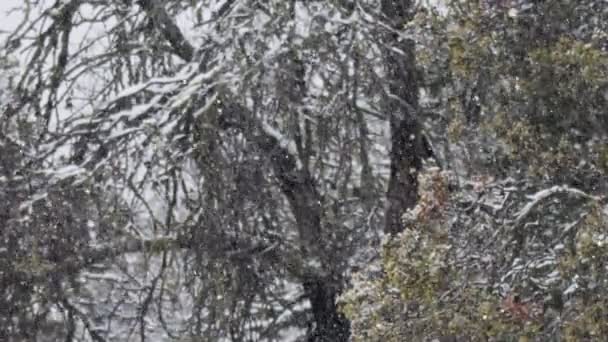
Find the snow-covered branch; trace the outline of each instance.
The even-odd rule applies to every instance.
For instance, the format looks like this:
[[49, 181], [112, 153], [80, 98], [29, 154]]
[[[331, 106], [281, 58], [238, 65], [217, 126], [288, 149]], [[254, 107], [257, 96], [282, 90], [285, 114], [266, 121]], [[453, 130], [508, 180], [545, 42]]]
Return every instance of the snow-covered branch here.
[[566, 194], [581, 197], [593, 201], [601, 201], [604, 197], [595, 196], [587, 193], [581, 190], [564, 185], [561, 185], [541, 190], [532, 195], [526, 196], [531, 200], [526, 205], [515, 214], [514, 225], [516, 226], [520, 225], [527, 216], [538, 206], [547, 199], [558, 194]]

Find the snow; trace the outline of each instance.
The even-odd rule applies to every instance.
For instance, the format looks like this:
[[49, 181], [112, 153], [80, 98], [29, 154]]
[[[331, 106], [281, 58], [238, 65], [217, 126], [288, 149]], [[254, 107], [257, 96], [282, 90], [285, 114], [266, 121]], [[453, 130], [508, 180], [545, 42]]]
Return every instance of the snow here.
[[105, 117], [101, 120], [106, 120], [110, 121], [112, 126], [116, 123], [115, 122], [125, 118], [129, 121], [135, 120], [139, 117], [148, 113], [154, 108], [157, 107], [157, 104], [160, 99], [160, 96], [156, 96], [152, 101], [146, 103], [134, 105], [130, 108], [122, 110], [107, 117], [107, 119]]
[[362, 98], [358, 98], [356, 102], [356, 104], [357, 108], [369, 114], [371, 114], [379, 118], [384, 118], [387, 116], [382, 112], [372, 107], [366, 100]]
[[546, 259], [545, 259], [534, 262], [530, 265], [532, 268], [541, 269], [547, 267], [551, 267], [555, 266], [556, 262], [553, 258], [548, 258]]
[[212, 107], [216, 104], [216, 100], [218, 99], [218, 95], [217, 93], [213, 93], [210, 98], [206, 101], [205, 105], [193, 113], [193, 118], [197, 118], [202, 114], [206, 112]]
[[207, 90], [218, 81], [210, 82], [219, 71], [222, 66], [218, 64], [211, 69], [197, 75], [191, 80], [187, 84], [184, 88], [181, 89], [178, 95], [172, 98], [170, 108], [179, 108], [192, 99], [196, 98], [195, 94], [201, 94], [201, 88], [206, 85]]
[[[174, 77], [156, 77], [144, 82], [130, 86], [126, 88], [121, 91], [111, 99], [103, 103], [99, 108], [107, 108], [118, 101], [127, 98], [132, 97], [137, 94], [153, 86], [178, 84], [188, 79], [195, 71], [189, 71], [178, 75]], [[154, 87], [155, 92], [159, 92], [162, 88]], [[172, 90], [171, 88], [164, 88], [166, 92]]]
[[142, 130], [142, 128], [138, 127], [135, 127], [131, 128], [113, 131], [110, 135], [107, 136], [107, 140], [109, 141], [123, 137]]
[[591, 200], [597, 201], [601, 201], [601, 197], [593, 196], [586, 193], [580, 190], [563, 185], [564, 186], [554, 186], [550, 188], [544, 189], [539, 191], [534, 194], [527, 196], [530, 201], [522, 208], [515, 214], [515, 225], [519, 225], [523, 220], [523, 219], [529, 215], [531, 211], [535, 208], [542, 202], [548, 198], [556, 194], [563, 193], [574, 195], [585, 198]]
[[564, 296], [569, 296], [573, 294], [579, 287], [578, 283], [577, 282], [578, 276], [575, 276], [572, 283], [569, 286], [563, 293]]
[[52, 169], [44, 171], [46, 175], [50, 176], [53, 183], [63, 180], [67, 178], [72, 177], [86, 173], [86, 169], [76, 165], [70, 164], [61, 167], [57, 169]]
[[25, 209], [30, 210], [32, 205], [35, 203], [48, 197], [48, 192], [43, 192], [45, 193], [40, 193], [32, 195], [29, 200], [25, 201], [20, 205], [19, 209], [20, 211], [27, 210]]
[[[126, 319], [136, 318], [141, 301], [136, 292], [152, 288], [151, 280], [161, 272], [158, 256], [142, 254], [142, 245], [160, 239], [174, 239], [171, 234], [200, 221], [202, 209], [193, 209], [183, 204], [187, 200], [200, 203], [209, 184], [191, 158], [193, 146], [175, 149], [175, 141], [192, 141], [186, 132], [181, 131], [181, 109], [186, 106], [196, 119], [213, 109], [219, 99], [234, 98], [252, 109], [258, 104], [249, 93], [247, 82], [261, 82], [261, 124], [255, 127], [275, 139], [280, 147], [302, 166], [293, 136], [277, 127], [289, 127], [280, 116], [275, 126], [264, 111], [277, 99], [271, 86], [281, 54], [304, 43], [314, 43], [319, 30], [333, 38], [340, 25], [357, 25], [356, 29], [346, 35], [363, 51], [363, 59], [377, 57], [379, 48], [362, 46], [368, 30], [387, 29], [386, 23], [374, 13], [364, 11], [362, 2], [349, 18], [318, 3], [295, 2], [296, 19], [284, 18], [278, 30], [268, 33], [273, 17], [263, 13], [267, 5], [262, 2], [251, 9], [238, 2], [232, 14], [216, 22], [207, 22], [198, 27], [181, 26], [192, 39], [213, 41], [219, 51], [206, 70], [196, 63], [182, 64], [168, 73], [177, 72], [177, 76], [153, 78], [126, 88], [102, 103], [83, 107], [94, 112], [90, 117], [75, 111], [66, 131], [67, 140], [100, 132], [98, 138], [110, 148], [117, 146], [106, 159], [97, 162], [93, 169], [113, 172], [102, 188], [111, 190], [132, 212], [129, 223], [117, 228], [116, 250], [123, 250], [126, 254], [110, 260], [107, 271], [96, 273], [92, 268], [79, 274], [87, 281], [82, 292], [92, 294], [90, 317], [105, 317], [111, 309]], [[560, 274], [555, 272], [556, 255], [566, 249], [562, 237], [577, 226], [583, 218], [569, 223], [558, 222], [547, 229], [546, 219], [553, 225], [554, 217], [535, 215], [544, 202], [559, 194], [597, 200], [601, 198], [567, 186], [550, 186], [521, 200], [522, 188], [506, 187], [491, 191], [486, 190], [499, 185], [492, 182], [477, 182], [479, 191], [464, 194], [485, 210], [476, 212], [466, 233], [488, 232], [494, 246], [504, 247], [503, 225], [518, 225], [531, 231], [556, 228], [561, 236], [557, 237], [539, 253], [534, 248], [542, 244], [535, 236], [513, 263], [500, 270], [513, 285], [531, 272], [542, 275], [532, 279], [542, 285], [560, 280]], [[340, 127], [330, 139], [328, 155], [311, 161], [320, 171], [312, 176], [319, 181], [324, 205], [338, 204], [353, 207], [334, 220], [344, 227], [355, 229], [361, 226], [373, 227], [381, 218], [385, 198], [380, 195], [371, 212], [361, 207], [356, 197], [334, 190], [324, 182], [337, 179], [344, 168], [340, 146], [345, 141], [351, 151], [357, 147], [357, 135], [349, 135], [348, 128]], [[319, 117], [333, 119], [333, 115], [343, 115], [342, 106], [350, 106], [352, 98], [342, 99], [334, 86], [356, 75], [348, 52], [330, 51], [347, 71], [340, 70], [334, 65], [321, 65], [324, 57], [307, 65], [307, 84], [309, 92], [300, 107], [311, 111], [302, 115], [316, 131], [321, 123]], [[386, 190], [389, 168], [390, 135], [386, 113], [380, 108], [381, 99], [365, 93], [371, 90], [364, 80], [354, 106], [362, 113], [369, 130], [369, 160], [373, 167], [374, 186], [379, 194]], [[62, 180], [89, 175], [92, 170], [65, 163], [72, 150], [71, 141], [37, 146], [46, 151], [56, 151], [48, 168], [34, 174], [44, 179], [31, 182], [41, 191], [30, 196], [21, 208], [32, 210], [31, 205], [38, 201], [50, 202], [48, 190]], [[172, 317], [167, 317], [169, 330], [187, 324], [194, 310], [195, 296], [182, 289], [186, 257], [178, 250], [171, 252], [172, 263], [161, 280], [175, 283], [176, 302], [170, 305], [167, 298], [154, 298]], [[283, 323], [310, 309], [310, 303], [302, 299], [303, 291], [297, 282], [276, 280], [276, 302], [263, 303], [280, 312], [278, 322]], [[286, 228], [284, 232], [263, 232], [267, 247], [260, 255], [283, 252], [284, 243], [266, 241], [271, 236], [289, 244], [297, 242], [297, 232]], [[491, 249], [467, 255], [463, 249], [458, 256], [489, 265], [503, 262]], [[362, 167], [353, 152], [346, 188], [350, 191], [361, 184]], [[211, 4], [198, 4], [204, 20], [209, 20], [224, 1], [211, 1]], [[102, 223], [90, 218], [83, 223], [94, 239], [101, 236]], [[305, 331], [297, 327], [283, 330], [282, 340], [293, 341], [305, 335]], [[124, 339], [131, 327], [129, 322], [114, 325], [111, 333], [118, 340]], [[234, 55], [242, 53], [255, 60], [250, 65], [233, 63]], [[179, 18], [192, 22], [195, 8], [177, 10]], [[309, 258], [301, 263], [314, 271], [321, 269], [320, 259]], [[145, 320], [150, 329], [162, 331], [153, 311]], [[382, 75], [382, 62], [358, 70]], [[113, 248], [105, 241], [92, 241], [89, 246], [94, 249]], [[177, 190], [173, 189], [168, 168], [179, 173]], [[233, 141], [222, 140], [222, 152], [232, 153]], [[256, 299], [252, 305], [254, 313], [263, 314], [264, 306]], [[481, 273], [471, 277], [481, 284], [491, 281]], [[230, 257], [248, 250], [236, 248], [221, 256]], [[123, 282], [127, 285], [115, 289], [108, 287], [107, 282]], [[158, 331], [151, 340], [169, 340], [164, 333]], [[265, 317], [250, 324], [268, 325], [271, 321]], [[128, 100], [130, 108], [116, 108], [120, 100]], [[594, 235], [598, 244], [606, 243], [608, 236]], [[169, 206], [171, 192], [177, 196], [176, 207]], [[451, 217], [449, 226], [461, 224], [460, 218]], [[566, 291], [574, 292], [578, 287], [575, 279]], [[231, 294], [222, 292], [216, 299], [228, 300]], [[133, 98], [147, 98], [147, 103], [137, 103]], [[92, 132], [84, 124], [94, 124], [97, 130]], [[475, 222], [477, 218], [488, 216], [487, 222]], [[218, 36], [215, 26], [227, 29]], [[379, 275], [381, 267], [377, 261], [373, 266]], [[215, 203], [208, 210], [224, 209]], [[230, 137], [243, 144], [242, 136]], [[240, 223], [236, 230], [248, 233]], [[167, 216], [171, 217], [172, 225], [164, 223]], [[355, 240], [354, 236], [347, 236], [344, 242]], [[0, 184], [8, 181], [6, 177], [0, 176]], [[347, 117], [343, 126], [351, 125]], [[289, 209], [281, 214], [289, 217]], [[108, 327], [99, 325], [101, 332]]]
[[281, 148], [286, 149], [286, 151], [298, 161], [298, 168], [302, 168], [301, 162], [298, 157], [298, 153], [295, 144], [292, 140], [288, 139], [281, 133], [276, 129], [266, 122], [262, 122], [262, 128], [265, 133], [271, 136], [277, 140]]

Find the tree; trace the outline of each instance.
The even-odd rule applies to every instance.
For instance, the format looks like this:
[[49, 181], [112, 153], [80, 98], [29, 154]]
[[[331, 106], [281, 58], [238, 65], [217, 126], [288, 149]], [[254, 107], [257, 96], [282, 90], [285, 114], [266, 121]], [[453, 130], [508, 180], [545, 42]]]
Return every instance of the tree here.
[[[5, 266], [28, 280], [23, 301], [14, 305], [28, 322], [27, 328], [7, 329], [10, 339], [48, 335], [43, 326], [52, 325], [65, 340], [286, 340], [288, 331], [311, 341], [347, 341], [350, 326], [335, 301], [346, 285], [352, 267], [373, 257], [382, 229], [394, 234], [400, 230], [398, 219], [416, 199], [416, 174], [428, 152], [419, 120], [413, 41], [400, 39], [400, 27], [411, 18], [413, 3], [384, 2], [214, 1], [71, 1], [25, 2], [23, 23], [7, 39], [6, 53], [23, 61], [11, 90], [15, 97], [2, 119], [28, 121], [27, 144], [32, 151], [22, 163], [5, 167], [9, 173], [16, 169], [32, 177], [22, 181], [30, 187], [9, 199], [10, 207], [29, 209], [31, 221], [4, 231], [16, 235], [6, 242], [19, 248], [17, 261], [27, 257], [32, 235], [41, 252], [28, 256], [36, 262], [14, 263]], [[20, 286], [17, 277], [9, 276], [7, 289]], [[40, 300], [45, 303], [39, 316], [31, 316]], [[23, 220], [25, 214], [17, 211], [7, 222]], [[4, 316], [9, 326], [18, 313], [9, 312]], [[53, 234], [39, 234], [41, 226], [53, 228]]]
[[[605, 5], [597, 2], [549, 1], [488, 2], [452, 1], [446, 15], [424, 10], [418, 12], [407, 30], [419, 40], [417, 59], [424, 75], [422, 111], [433, 111], [428, 122], [446, 170], [430, 169], [420, 175], [419, 198], [416, 207], [402, 217], [405, 231], [384, 244], [382, 259], [357, 277], [352, 287], [344, 297], [345, 310], [352, 323], [354, 340], [471, 340], [475, 341], [532, 340], [596, 340], [605, 334], [603, 302], [599, 299], [605, 291], [602, 270], [605, 265], [604, 236], [606, 207], [604, 153], [606, 135], [604, 124], [606, 55], [605, 48]], [[378, 269], [385, 271], [379, 276], [373, 272]]]
[[18, 10], [24, 22], [6, 36], [1, 61], [10, 71], [3, 86], [0, 137], [1, 236], [0, 247], [0, 331], [4, 340], [161, 341], [382, 341], [595, 340], [605, 335], [606, 251], [606, 67], [607, 4], [596, 1], [446, 1], [435, 7], [405, 0], [328, 1], [170, 0], [67, 1], [26, 1]]

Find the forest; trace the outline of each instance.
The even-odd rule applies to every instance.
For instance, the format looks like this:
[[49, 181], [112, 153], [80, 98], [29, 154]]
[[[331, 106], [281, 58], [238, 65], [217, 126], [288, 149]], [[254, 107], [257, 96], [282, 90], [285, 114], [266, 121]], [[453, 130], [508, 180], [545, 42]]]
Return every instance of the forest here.
[[137, 342], [340, 342], [607, 341], [608, 332], [608, 0], [25, 0], [0, 8], [6, 15], [0, 32], [0, 341]]

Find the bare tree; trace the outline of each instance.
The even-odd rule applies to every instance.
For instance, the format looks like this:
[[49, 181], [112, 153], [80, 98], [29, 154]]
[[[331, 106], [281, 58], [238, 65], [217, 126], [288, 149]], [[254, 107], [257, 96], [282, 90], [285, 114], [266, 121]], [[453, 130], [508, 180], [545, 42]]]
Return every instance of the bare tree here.
[[[37, 243], [63, 251], [61, 255], [39, 254], [40, 270], [25, 266], [19, 275], [28, 278], [29, 294], [45, 289], [42, 320], [56, 325], [65, 339], [72, 340], [284, 340], [290, 330], [311, 341], [347, 341], [350, 327], [335, 301], [346, 285], [353, 264], [367, 261], [378, 241], [383, 221], [387, 234], [400, 231], [400, 216], [416, 202], [416, 175], [428, 153], [420, 126], [413, 41], [400, 37], [399, 26], [410, 19], [413, 3], [381, 2], [342, 3], [290, 1], [107, 1], [69, 0], [52, 3], [27, 1], [21, 9], [24, 21], [7, 39], [6, 53], [19, 56], [25, 68], [17, 75], [12, 106], [3, 113], [3, 120], [30, 121], [28, 162], [14, 167], [29, 175], [28, 190], [12, 198], [15, 207], [30, 211], [34, 222], [15, 230], [39, 238], [40, 219], [51, 222], [60, 241], [40, 239]], [[17, 305], [28, 310], [38, 305], [32, 296]], [[26, 236], [20, 235], [13, 244], [27, 251]], [[31, 336], [43, 336], [40, 324], [31, 326]], [[16, 212], [10, 220], [20, 220], [22, 214]]]

